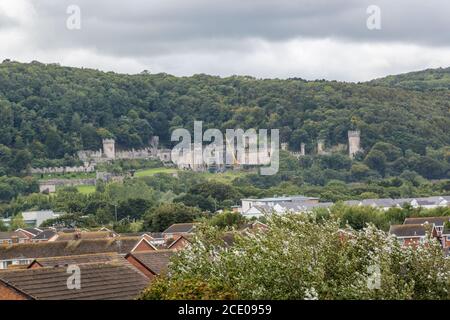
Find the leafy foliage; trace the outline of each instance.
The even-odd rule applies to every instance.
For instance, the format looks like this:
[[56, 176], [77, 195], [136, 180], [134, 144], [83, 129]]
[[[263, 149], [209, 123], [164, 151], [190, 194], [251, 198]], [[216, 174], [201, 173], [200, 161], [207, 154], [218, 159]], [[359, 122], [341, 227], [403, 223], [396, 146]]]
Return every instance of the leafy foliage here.
[[193, 297], [219, 298], [230, 293], [228, 289], [214, 293], [211, 288], [231, 288], [238, 299], [449, 299], [450, 263], [445, 258], [437, 241], [432, 240], [416, 248], [404, 248], [393, 238], [371, 226], [358, 231], [347, 229], [343, 232], [339, 227], [339, 221], [328, 220], [317, 223], [303, 216], [292, 214], [282, 216], [274, 216], [268, 221], [269, 231], [252, 233], [241, 236], [237, 235], [235, 243], [231, 248], [220, 242], [220, 234], [216, 229], [205, 228], [196, 241], [171, 261], [167, 278], [163, 281], [154, 282], [141, 298], [146, 299], [181, 299], [187, 296], [174, 294], [178, 288], [189, 287]]

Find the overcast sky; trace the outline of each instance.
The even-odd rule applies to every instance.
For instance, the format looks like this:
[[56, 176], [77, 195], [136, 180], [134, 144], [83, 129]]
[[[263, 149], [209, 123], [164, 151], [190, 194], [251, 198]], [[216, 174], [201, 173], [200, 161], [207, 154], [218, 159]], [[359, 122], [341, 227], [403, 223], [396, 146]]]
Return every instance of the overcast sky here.
[[[322, 79], [352, 81], [363, 81], [387, 75], [429, 68], [450, 66], [450, 1], [446, 0], [254, 0], [25, 0], [0, 0], [0, 59], [9, 59], [25, 62], [36, 60], [47, 63], [56, 62], [65, 65], [94, 68], [125, 73], [138, 73], [143, 70], [181, 75], [204, 73], [223, 76], [242, 74], [265, 78], [278, 78], [299, 77], [307, 79]], [[380, 7], [381, 29], [370, 30], [367, 26], [367, 19], [373, 16], [366, 11], [371, 4]], [[67, 20], [74, 22], [66, 11], [70, 5], [78, 5], [81, 13], [81, 29], [67, 28]]]

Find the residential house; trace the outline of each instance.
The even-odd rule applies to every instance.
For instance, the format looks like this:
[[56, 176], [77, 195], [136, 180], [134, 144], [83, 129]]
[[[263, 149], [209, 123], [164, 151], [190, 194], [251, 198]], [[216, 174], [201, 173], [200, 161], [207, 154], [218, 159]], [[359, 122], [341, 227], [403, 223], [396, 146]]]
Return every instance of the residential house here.
[[128, 300], [135, 299], [145, 289], [150, 280], [141, 272], [124, 259], [122, 263], [116, 261], [110, 262], [79, 264], [81, 276], [82, 275], [80, 289], [69, 288], [67, 284], [68, 278], [68, 270], [66, 266], [43, 268], [33, 268], [22, 270], [8, 270], [0, 272], [0, 299], [5, 300], [112, 300]]
[[15, 243], [23, 243], [30, 242], [30, 237], [25, 232], [21, 231], [14, 231], [10, 232], [0, 232], [0, 245], [9, 245]]
[[171, 238], [175, 238], [176, 236], [189, 234], [194, 232], [196, 227], [197, 223], [176, 223], [178, 224], [173, 224], [163, 231], [163, 235], [166, 240]]
[[39, 233], [31, 239], [31, 242], [35, 243], [42, 242], [48, 242], [55, 241], [58, 237], [58, 233], [53, 229], [47, 228], [49, 229], [44, 229], [43, 231]]
[[176, 253], [172, 250], [157, 250], [159, 251], [136, 252], [130, 253], [125, 256], [125, 259], [143, 273], [150, 279], [152, 279], [156, 276], [160, 275], [166, 271], [171, 257]]
[[107, 253], [99, 253], [78, 255], [57, 257], [53, 257], [39, 258], [35, 259], [29, 264], [27, 268], [59, 267], [66, 267], [70, 265], [78, 265], [90, 263], [103, 263], [116, 261], [120, 262], [125, 258], [117, 252], [109, 252]]
[[427, 230], [425, 225], [421, 224], [404, 224], [400, 225], [391, 225], [390, 228], [389, 233], [394, 236], [405, 246], [413, 245], [414, 246], [424, 242], [426, 238], [427, 234]]
[[272, 207], [278, 203], [292, 203], [296, 202], [309, 203], [318, 203], [320, 198], [313, 197], [309, 197], [301, 195], [296, 196], [285, 196], [281, 197], [263, 198], [258, 199], [256, 198], [251, 198], [241, 199], [241, 212], [244, 213], [248, 211], [251, 207], [256, 206], [266, 205]]
[[0, 269], [5, 269], [11, 266], [18, 265], [29, 265], [34, 259], [41, 258], [80, 255], [86, 254], [115, 252], [124, 256], [130, 252], [156, 250], [156, 247], [144, 238], [136, 237], [125, 238], [119, 237], [107, 239], [88, 239], [65, 241], [56, 241], [35, 243], [15, 244], [4, 246], [0, 246]]
[[105, 239], [114, 238], [118, 236], [115, 232], [109, 231], [80, 231], [76, 230], [72, 232], [58, 232], [57, 237], [54, 241], [67, 241], [71, 240], [90, 239]]
[[20, 231], [24, 233], [30, 240], [36, 236], [43, 231], [43, 229], [35, 228], [20, 228], [14, 231]]
[[432, 228], [432, 236], [439, 238], [443, 232], [444, 226], [446, 223], [450, 222], [450, 217], [448, 216], [443, 216], [439, 217], [415, 217], [407, 218], [403, 221], [405, 225], [412, 224], [419, 224], [423, 225], [428, 224], [433, 227]]

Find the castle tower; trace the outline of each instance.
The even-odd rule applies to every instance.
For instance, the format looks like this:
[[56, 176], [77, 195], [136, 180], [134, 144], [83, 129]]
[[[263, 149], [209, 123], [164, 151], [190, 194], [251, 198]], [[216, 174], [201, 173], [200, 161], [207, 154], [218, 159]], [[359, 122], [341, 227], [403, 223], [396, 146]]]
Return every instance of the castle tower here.
[[305, 156], [306, 152], [305, 151], [305, 143], [301, 143], [300, 148], [300, 152], [301, 156]]
[[356, 153], [358, 153], [360, 150], [361, 152], [360, 141], [360, 131], [348, 131], [348, 143], [349, 157], [353, 159]]
[[281, 150], [286, 151], [288, 150], [288, 143], [281, 143]]
[[324, 154], [325, 154], [324, 147], [324, 140], [320, 139], [319, 141], [318, 139], [317, 146], [317, 154], [321, 155]]
[[108, 159], [115, 159], [115, 140], [113, 139], [103, 139], [103, 151], [104, 157], [106, 157]]

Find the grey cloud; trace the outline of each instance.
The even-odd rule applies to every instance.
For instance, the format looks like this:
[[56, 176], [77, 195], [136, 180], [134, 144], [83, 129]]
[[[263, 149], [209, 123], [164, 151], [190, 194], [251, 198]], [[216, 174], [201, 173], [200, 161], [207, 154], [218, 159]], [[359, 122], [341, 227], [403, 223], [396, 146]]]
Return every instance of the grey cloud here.
[[[315, 0], [294, 1], [290, 0], [271, 1], [267, 0], [221, 0], [217, 1], [205, 0], [133, 0], [112, 2], [107, 0], [42, 0], [36, 3], [37, 22], [32, 31], [35, 44], [41, 47], [87, 47], [112, 55], [123, 55], [142, 56], [175, 52], [180, 50], [195, 51], [199, 49], [218, 50], [242, 50], [242, 39], [256, 38], [274, 42], [298, 38], [331, 38], [358, 41], [392, 41], [435, 46], [450, 46], [450, 20], [448, 16], [450, 9], [450, 3], [443, 0], [430, 0], [426, 2], [417, 0], [377, 1], [382, 11], [382, 30], [372, 32], [366, 28], [367, 8], [374, 0], [337, 0], [333, 1]], [[78, 4], [82, 11], [82, 31], [69, 31], [65, 27], [67, 5]]]

